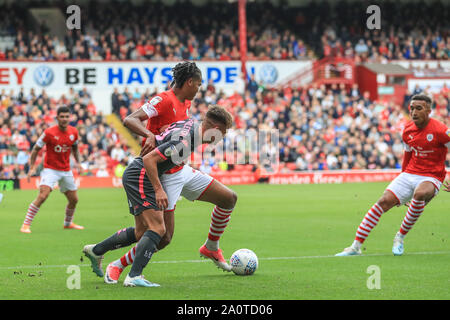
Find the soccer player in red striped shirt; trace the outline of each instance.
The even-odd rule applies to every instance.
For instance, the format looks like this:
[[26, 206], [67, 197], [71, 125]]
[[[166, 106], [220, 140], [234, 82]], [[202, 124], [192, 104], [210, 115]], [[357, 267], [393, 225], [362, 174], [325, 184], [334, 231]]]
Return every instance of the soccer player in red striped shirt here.
[[35, 170], [35, 161], [40, 150], [46, 145], [46, 149], [44, 161], [44, 168], [41, 173], [41, 177], [38, 196], [29, 206], [25, 219], [20, 231], [24, 233], [31, 233], [30, 226], [41, 206], [45, 202], [57, 182], [61, 192], [65, 194], [68, 202], [65, 212], [64, 229], [83, 229], [85, 228], [72, 222], [78, 200], [77, 189], [72, 172], [70, 169], [70, 155], [73, 154], [77, 164], [77, 168], [80, 173], [82, 169], [79, 161], [78, 142], [78, 132], [76, 128], [69, 125], [70, 112], [69, 108], [65, 106], [60, 106], [57, 111], [57, 125], [51, 127], [45, 130], [33, 148], [30, 157], [30, 169], [27, 175], [29, 179]]
[[450, 148], [450, 131], [446, 125], [435, 119], [430, 118], [432, 100], [427, 95], [416, 95], [411, 98], [409, 109], [412, 120], [406, 125], [402, 135], [405, 150], [401, 174], [390, 183], [383, 195], [372, 207], [367, 213], [357, 230], [355, 239], [352, 245], [335, 256], [343, 256], [360, 255], [362, 245], [369, 235], [372, 229], [377, 225], [383, 214], [396, 205], [408, 204], [407, 212], [394, 239], [392, 251], [394, 255], [399, 256], [404, 253], [404, 239], [424, 211], [425, 206], [433, 197], [437, 195], [443, 183], [445, 191], [450, 192], [450, 183], [444, 180], [446, 176], [445, 162], [447, 153]]

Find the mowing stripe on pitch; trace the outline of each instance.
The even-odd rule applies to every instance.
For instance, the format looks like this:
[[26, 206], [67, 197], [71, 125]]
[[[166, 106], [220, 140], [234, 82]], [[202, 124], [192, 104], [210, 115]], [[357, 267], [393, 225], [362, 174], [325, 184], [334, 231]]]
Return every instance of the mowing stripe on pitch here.
[[[71, 265], [77, 265], [81, 267], [90, 267], [90, 264], [65, 264], [63, 265], [39, 265], [17, 266], [0, 266], [0, 270], [26, 269], [35, 268], [43, 269], [48, 268], [66, 268]], [[340, 257], [335, 257], [335, 255], [323, 255], [321, 256], [308, 256], [286, 257], [267, 257], [259, 258], [259, 260], [288, 260], [311, 259], [331, 258], [344, 259], [354, 258], [358, 256]], [[209, 259], [204, 259], [200, 260], [180, 260], [158, 261], [153, 261], [149, 263], [156, 264], [162, 264], [185, 263], [197, 263], [210, 262]], [[431, 255], [446, 254], [450, 254], [450, 251], [437, 251], [433, 252], [409, 252], [403, 256], [414, 255]], [[393, 256], [392, 253], [380, 253], [378, 254], [365, 254], [360, 257], [385, 256]]]

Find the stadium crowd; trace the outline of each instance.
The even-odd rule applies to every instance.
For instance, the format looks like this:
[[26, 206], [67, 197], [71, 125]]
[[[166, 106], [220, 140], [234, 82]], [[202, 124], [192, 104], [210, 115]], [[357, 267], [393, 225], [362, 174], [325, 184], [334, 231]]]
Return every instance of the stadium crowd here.
[[[248, 82], [244, 94], [225, 95], [211, 84], [201, 89], [193, 101], [190, 112], [195, 118], [201, 119], [209, 104], [224, 105], [234, 116], [235, 124], [225, 139], [224, 150], [238, 155], [232, 158], [224, 157], [220, 154], [202, 159], [202, 163], [193, 164], [206, 172], [231, 170], [241, 164], [254, 171], [258, 167], [250, 158], [251, 146], [244, 138], [251, 128], [260, 131], [275, 129], [279, 132], [279, 144], [273, 148], [278, 151], [279, 163], [278, 171], [285, 172], [295, 170], [376, 169], [401, 168], [403, 149], [400, 132], [407, 118], [407, 104], [412, 94], [427, 92], [427, 88], [416, 88], [414, 92], [408, 92], [403, 106], [387, 103], [378, 103], [370, 100], [367, 93], [361, 93], [356, 85], [349, 89], [343, 85], [319, 86], [315, 85], [293, 88], [266, 90], [252, 79], [253, 83]], [[72, 111], [71, 125], [78, 127], [81, 141], [79, 147], [84, 175], [107, 176], [119, 175], [135, 155], [116, 131], [105, 122], [105, 117], [97, 111], [86, 89], [76, 91], [72, 89], [58, 98], [48, 96], [45, 91], [16, 92], [0, 90], [0, 178], [22, 178], [26, 176], [30, 151], [45, 128], [55, 123], [56, 110], [59, 105], [68, 105]], [[114, 111], [121, 119], [137, 109], [158, 91], [148, 89], [142, 92], [125, 89], [122, 93], [116, 89], [111, 96]], [[450, 90], [445, 86], [434, 97], [433, 116], [449, 125], [450, 103]], [[450, 156], [446, 164], [450, 167]]]
[[[68, 30], [64, 39], [50, 36], [45, 22], [37, 29], [26, 24], [24, 3], [4, 4], [0, 11], [0, 29], [4, 34], [15, 37], [14, 45], [0, 53], [0, 60], [91, 60], [95, 61], [110, 60], [236, 60], [240, 58], [239, 48], [237, 3], [221, 2], [198, 7], [188, 2], [176, 2], [176, 8], [158, 2], [135, 5], [129, 2], [104, 2], [90, 1], [82, 7], [82, 30]], [[247, 2], [248, 59], [266, 59], [289, 60], [315, 57], [319, 58], [332, 56], [352, 58], [361, 61], [382, 62], [394, 59], [450, 59], [450, 37], [444, 23], [448, 20], [448, 10], [439, 2], [415, 2], [385, 1], [380, 4], [383, 29], [379, 30], [367, 30], [366, 25], [368, 3], [339, 1], [332, 4], [326, 1], [312, 1], [303, 7], [294, 10], [283, 4], [274, 6], [271, 2]], [[65, 13], [65, 6], [61, 3], [61, 10]]]
[[[105, 118], [101, 112], [97, 112], [96, 107], [91, 100], [90, 93], [85, 89], [76, 91], [71, 88], [68, 93], [57, 97], [49, 97], [45, 91], [38, 92], [33, 89], [26, 93], [23, 89], [16, 93], [12, 90], [8, 92], [3, 88], [0, 92], [0, 179], [25, 178], [29, 169], [28, 164], [31, 149], [45, 129], [52, 125], [56, 124], [56, 111], [59, 105], [69, 106], [72, 114], [70, 124], [78, 129], [80, 142], [79, 147], [80, 158], [85, 175], [108, 176], [114, 175], [117, 165], [124, 166], [133, 158], [132, 151], [116, 131], [106, 123]], [[43, 150], [41, 151], [36, 163], [42, 163]]]
[[[367, 93], [361, 93], [356, 84], [350, 90], [343, 85], [319, 86], [315, 85], [296, 88], [276, 89], [266, 90], [252, 80], [247, 83], [244, 95], [237, 93], [230, 95], [218, 92], [211, 83], [199, 91], [191, 106], [191, 114], [200, 120], [210, 104], [224, 105], [234, 116], [235, 126], [227, 135], [225, 142], [225, 151], [236, 151], [236, 158], [226, 158], [221, 154], [211, 158], [203, 159], [202, 170], [206, 171], [223, 170], [234, 167], [234, 164], [252, 164], [248, 158], [251, 146], [242, 139], [250, 129], [265, 130], [276, 129], [279, 133], [279, 149], [280, 171], [303, 170], [366, 169], [379, 169], [400, 168], [403, 154], [403, 145], [401, 141], [401, 132], [407, 119], [407, 106], [412, 94], [424, 93], [431, 94], [428, 88], [418, 88], [413, 92], [407, 92], [404, 105], [396, 105], [392, 103], [378, 103], [370, 100]], [[122, 118], [139, 108], [149, 97], [158, 92], [147, 91], [139, 97], [137, 93], [126, 90], [121, 93], [115, 91], [112, 96], [115, 112]], [[433, 116], [449, 125], [450, 103], [450, 91], [445, 85], [439, 93], [434, 95]], [[446, 164], [450, 165], [450, 156]]]

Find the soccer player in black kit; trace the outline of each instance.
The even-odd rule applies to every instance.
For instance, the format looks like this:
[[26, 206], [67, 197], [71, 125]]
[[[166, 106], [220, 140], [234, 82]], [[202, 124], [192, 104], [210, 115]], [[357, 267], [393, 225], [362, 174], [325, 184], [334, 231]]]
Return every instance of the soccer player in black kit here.
[[131, 286], [154, 287], [159, 285], [146, 280], [142, 274], [143, 270], [150, 260], [165, 232], [165, 226], [163, 217], [164, 209], [168, 204], [168, 198], [161, 184], [159, 177], [166, 171], [188, 159], [192, 152], [201, 144], [216, 144], [221, 141], [232, 124], [232, 116], [221, 106], [211, 106], [205, 116], [205, 120], [200, 123], [191, 118], [173, 123], [160, 135], [156, 136], [156, 146], [154, 150], [143, 157], [136, 158], [126, 169], [122, 179], [131, 214], [135, 215], [135, 228], [125, 228], [94, 246], [101, 246], [103, 252], [127, 246], [138, 241], [136, 248], [136, 255], [130, 271], [124, 282], [124, 286]]

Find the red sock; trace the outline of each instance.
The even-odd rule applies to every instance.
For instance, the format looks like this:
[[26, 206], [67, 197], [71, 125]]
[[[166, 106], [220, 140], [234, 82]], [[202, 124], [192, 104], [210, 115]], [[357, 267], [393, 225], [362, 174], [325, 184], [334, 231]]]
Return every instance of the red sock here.
[[32, 201], [27, 211], [27, 213], [23, 224], [27, 225], [31, 225], [32, 222], [35, 216], [38, 212], [40, 208], [34, 205]]
[[234, 209], [225, 209], [215, 206], [212, 213], [211, 218], [211, 222], [207, 240], [205, 244], [208, 249], [214, 251], [218, 250], [218, 242], [224, 231], [230, 219], [230, 216], [233, 210]]
[[125, 267], [132, 264], [134, 260], [136, 251], [136, 246], [134, 247], [128, 251], [125, 255], [120, 258], [120, 261], [123, 267]]
[[406, 235], [412, 228], [423, 212], [424, 210], [425, 205], [425, 201], [412, 199], [406, 215], [401, 225], [400, 230], [399, 232], [404, 235]]
[[375, 203], [365, 216], [358, 228], [357, 231], [355, 239], [361, 243], [363, 243], [368, 236], [371, 231], [378, 223], [381, 216], [384, 212], [382, 208], [376, 203]]
[[65, 215], [64, 226], [70, 226], [71, 222], [72, 224], [73, 217], [75, 210], [75, 208], [71, 209], [67, 207], [66, 208]]

